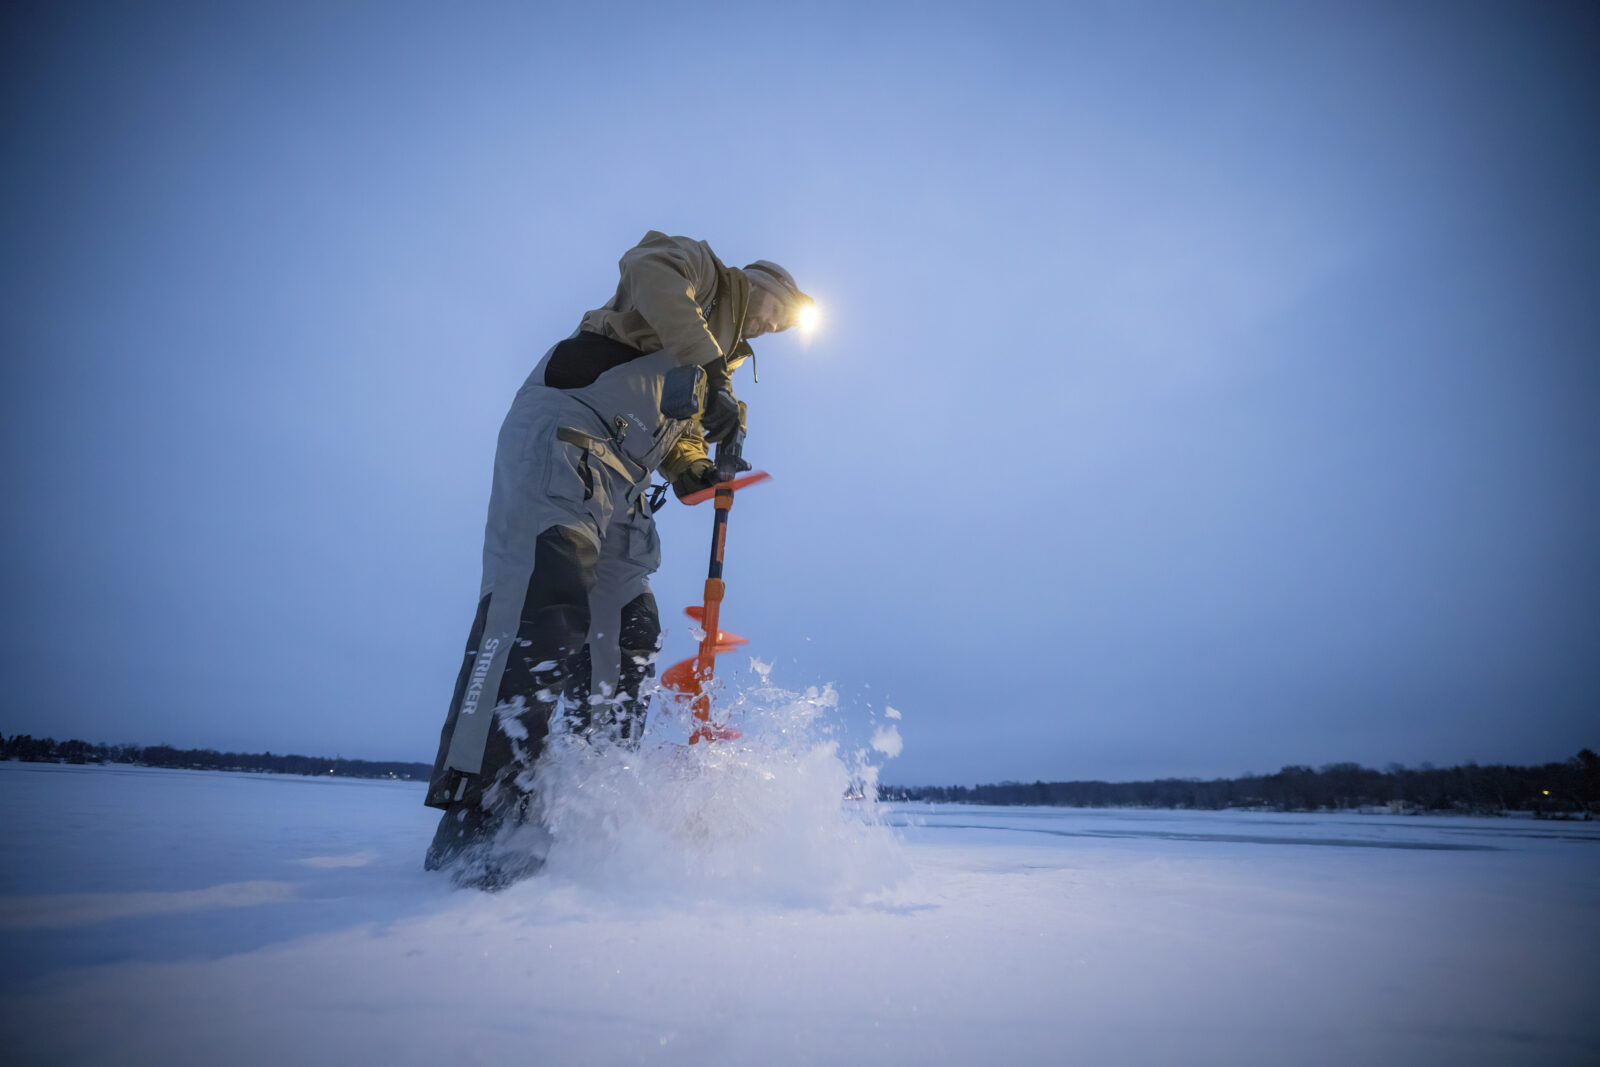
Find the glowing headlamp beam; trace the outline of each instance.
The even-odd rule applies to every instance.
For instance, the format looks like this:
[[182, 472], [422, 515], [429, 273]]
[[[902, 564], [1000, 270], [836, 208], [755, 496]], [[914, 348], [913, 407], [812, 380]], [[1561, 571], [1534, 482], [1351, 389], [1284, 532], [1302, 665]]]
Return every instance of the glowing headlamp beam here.
[[820, 322], [820, 316], [815, 302], [809, 302], [798, 311], [796, 324], [801, 333], [808, 335], [814, 332]]

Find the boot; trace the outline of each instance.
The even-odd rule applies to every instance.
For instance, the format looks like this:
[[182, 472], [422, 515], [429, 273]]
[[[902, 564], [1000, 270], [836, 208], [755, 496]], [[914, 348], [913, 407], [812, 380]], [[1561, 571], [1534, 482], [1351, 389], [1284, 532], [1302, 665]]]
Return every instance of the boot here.
[[451, 865], [468, 850], [480, 845], [492, 835], [493, 829], [486, 813], [480, 808], [476, 789], [468, 791], [474, 794], [471, 803], [460, 801], [451, 803], [441, 816], [436, 832], [425, 855], [424, 868], [428, 871], [441, 870]]
[[512, 801], [493, 813], [494, 832], [458, 854], [451, 870], [452, 883], [457, 887], [495, 892], [538, 873], [543, 868], [553, 839], [543, 822], [536, 797], [518, 793]]

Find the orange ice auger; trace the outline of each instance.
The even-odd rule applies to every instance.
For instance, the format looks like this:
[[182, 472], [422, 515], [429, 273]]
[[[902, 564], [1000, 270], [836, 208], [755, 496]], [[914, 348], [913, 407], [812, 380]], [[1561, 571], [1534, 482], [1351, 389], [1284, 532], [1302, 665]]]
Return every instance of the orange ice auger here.
[[[736, 491], [769, 479], [765, 472], [725, 480], [712, 487], [684, 497], [684, 504], [697, 504], [714, 497], [715, 515], [708, 577], [705, 585], [703, 606], [690, 606], [685, 613], [701, 625], [703, 633], [696, 656], [673, 665], [662, 674], [662, 685], [692, 699], [691, 707], [696, 724], [690, 739], [690, 745], [705, 740], [726, 740], [741, 736], [739, 730], [712, 720], [710, 685], [713, 677], [715, 655], [746, 644], [747, 639], [719, 629], [720, 606], [726, 589], [722, 574], [728, 515]], [[719, 448], [719, 469], [723, 457]]]

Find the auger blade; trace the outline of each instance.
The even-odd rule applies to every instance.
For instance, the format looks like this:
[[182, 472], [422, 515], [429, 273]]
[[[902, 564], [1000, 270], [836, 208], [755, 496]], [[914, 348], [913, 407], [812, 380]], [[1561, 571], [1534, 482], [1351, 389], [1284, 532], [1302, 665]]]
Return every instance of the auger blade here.
[[697, 658], [692, 657], [677, 663], [666, 669], [661, 676], [661, 684], [665, 687], [686, 696], [700, 695], [701, 689], [700, 682], [696, 670]]
[[[716, 634], [713, 651], [717, 653], [725, 652], [749, 643], [748, 639], [719, 628]], [[691, 606], [685, 609], [685, 614], [703, 626], [704, 622], [705, 610], [703, 606]]]
[[690, 737], [689, 744], [693, 745], [703, 741], [731, 740], [741, 738], [743, 734], [737, 728], [707, 722], [701, 725]]
[[715, 722], [710, 719], [710, 695], [705, 686], [711, 680], [709, 675], [702, 675], [698, 668], [698, 657], [692, 657], [672, 665], [661, 676], [662, 686], [678, 693], [681, 698], [691, 700], [692, 715], [697, 724], [689, 739], [691, 745], [704, 741], [730, 740], [739, 738], [743, 735], [737, 728]]

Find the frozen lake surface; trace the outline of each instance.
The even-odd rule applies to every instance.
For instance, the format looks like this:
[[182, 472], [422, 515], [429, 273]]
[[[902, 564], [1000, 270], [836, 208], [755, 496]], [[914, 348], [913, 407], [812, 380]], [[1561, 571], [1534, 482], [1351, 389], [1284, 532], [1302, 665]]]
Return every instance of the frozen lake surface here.
[[5, 965], [0, 1044], [15, 1063], [551, 1063], [1570, 1064], [1600, 1063], [1600, 834], [1594, 824], [1475, 818], [906, 806], [804, 812], [772, 833], [750, 785], [709, 799], [682, 828], [590, 831], [610, 844], [553, 855], [548, 873], [497, 895], [457, 890], [419, 865], [435, 821], [415, 783], [1, 763], [0, 941]]

